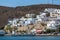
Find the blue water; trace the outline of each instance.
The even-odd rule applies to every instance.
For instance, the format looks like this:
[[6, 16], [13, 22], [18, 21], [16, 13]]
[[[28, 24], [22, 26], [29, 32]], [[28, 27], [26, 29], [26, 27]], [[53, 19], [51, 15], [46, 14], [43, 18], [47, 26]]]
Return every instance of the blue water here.
[[0, 40], [60, 40], [60, 36], [8, 36], [10, 37], [6, 36], [2, 36], [1, 35]]

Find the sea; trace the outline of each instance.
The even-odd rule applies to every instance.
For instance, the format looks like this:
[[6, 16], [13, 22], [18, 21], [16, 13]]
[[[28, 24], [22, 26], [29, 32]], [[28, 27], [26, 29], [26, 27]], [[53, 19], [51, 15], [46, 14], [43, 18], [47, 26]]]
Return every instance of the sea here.
[[60, 40], [60, 36], [0, 36], [0, 40]]

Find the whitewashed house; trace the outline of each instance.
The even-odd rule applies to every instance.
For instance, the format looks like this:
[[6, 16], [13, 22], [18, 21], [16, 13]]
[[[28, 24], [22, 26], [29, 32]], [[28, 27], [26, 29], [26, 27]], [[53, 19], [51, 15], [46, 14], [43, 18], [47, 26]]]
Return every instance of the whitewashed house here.
[[15, 18], [12, 20], [8, 20], [8, 24], [6, 24], [12, 26], [10, 27], [14, 26], [18, 26], [19, 23], [18, 22], [19, 19]]
[[28, 18], [31, 18], [35, 16], [36, 15], [32, 13], [30, 14], [26, 14], [27, 19]]
[[56, 9], [54, 8], [47, 8], [43, 11], [45, 12], [49, 12], [49, 13], [54, 11]]
[[27, 25], [31, 24], [35, 22], [35, 19], [33, 18], [27, 18], [26, 22], [25, 20], [25, 25]]
[[18, 22], [19, 19], [15, 19], [14, 17], [13, 21], [12, 26], [17, 26]]
[[50, 13], [50, 17], [60, 17], [60, 9], [51, 8], [47, 8], [43, 11], [45, 12], [49, 12]]
[[6, 25], [12, 25], [13, 21], [12, 20], [8, 20], [8, 24]]
[[56, 29], [57, 28], [57, 24], [56, 21], [49, 21], [47, 24], [47, 29]]
[[41, 18], [47, 17], [46, 16], [47, 13], [43, 13], [45, 12], [41, 13], [40, 17], [41, 15]]
[[44, 18], [45, 20], [46, 16], [47, 13], [43, 12], [41, 12], [39, 13], [41, 14], [36, 16], [38, 22], [39, 21], [43, 21]]
[[60, 9], [56, 9], [53, 11], [57, 11], [55, 12], [60, 13]]
[[27, 18], [22, 17], [19, 19], [23, 21], [27, 20]]

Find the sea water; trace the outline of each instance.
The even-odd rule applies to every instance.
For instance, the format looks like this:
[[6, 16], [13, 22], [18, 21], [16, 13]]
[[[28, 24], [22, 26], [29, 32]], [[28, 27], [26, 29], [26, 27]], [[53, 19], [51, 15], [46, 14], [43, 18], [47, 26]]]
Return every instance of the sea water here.
[[0, 36], [0, 40], [60, 40], [60, 36]]

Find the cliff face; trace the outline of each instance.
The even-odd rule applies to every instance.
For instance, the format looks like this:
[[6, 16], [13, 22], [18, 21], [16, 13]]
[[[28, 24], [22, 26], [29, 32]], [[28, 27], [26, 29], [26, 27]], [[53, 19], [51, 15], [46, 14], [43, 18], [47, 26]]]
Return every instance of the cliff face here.
[[60, 9], [60, 5], [56, 5], [46, 4], [39, 4], [41, 5], [36, 5], [24, 6], [19, 6], [12, 8], [14, 7], [10, 7], [0, 6], [0, 28], [1, 30], [4, 26], [5, 25], [7, 24], [9, 18], [10, 19], [15, 18], [19, 18], [23, 16], [28, 13], [33, 13], [38, 14], [38, 12], [42, 11], [46, 8], [56, 8]]

